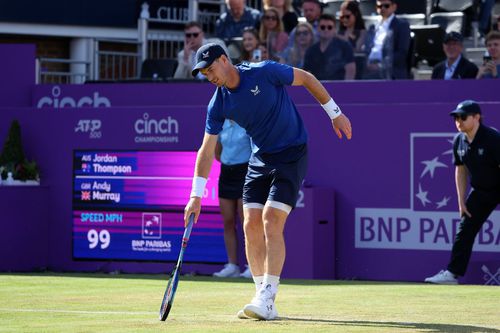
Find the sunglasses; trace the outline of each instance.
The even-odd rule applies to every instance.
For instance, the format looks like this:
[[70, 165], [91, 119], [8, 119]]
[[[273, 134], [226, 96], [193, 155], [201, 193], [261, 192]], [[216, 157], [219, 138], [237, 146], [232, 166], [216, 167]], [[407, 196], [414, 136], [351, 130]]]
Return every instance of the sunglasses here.
[[332, 30], [334, 28], [333, 25], [320, 25], [320, 29], [324, 31], [325, 30]]
[[349, 14], [345, 14], [347, 15], [341, 15], [340, 17], [341, 21], [343, 19], [350, 19], [351, 15]]
[[377, 5], [375, 6], [379, 9], [385, 8], [383, 9], [389, 9], [391, 5], [392, 4], [379, 4], [381, 5]]
[[185, 37], [188, 38], [196, 38], [198, 37], [200, 33], [198, 32], [194, 32], [196, 33], [185, 33]]
[[275, 16], [269, 16], [265, 15], [264, 18], [265, 20], [269, 20], [276, 21], [279, 19]]
[[460, 118], [460, 120], [464, 121], [468, 120], [466, 119], [471, 115], [469, 114], [462, 114], [460, 115], [455, 115], [454, 118], [457, 122]]
[[305, 30], [306, 31], [298, 31], [296, 32], [296, 36], [307, 36], [309, 35], [309, 31]]

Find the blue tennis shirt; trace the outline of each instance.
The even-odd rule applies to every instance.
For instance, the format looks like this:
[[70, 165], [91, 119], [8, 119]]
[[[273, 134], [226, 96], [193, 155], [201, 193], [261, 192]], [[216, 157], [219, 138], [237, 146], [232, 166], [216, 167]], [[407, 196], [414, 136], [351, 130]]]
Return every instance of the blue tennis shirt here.
[[256, 63], [243, 63], [236, 66], [240, 76], [240, 85], [234, 89], [228, 89], [224, 87], [217, 88], [208, 106], [205, 133], [216, 135], [221, 132], [225, 119], [231, 119], [244, 128], [251, 139], [252, 149], [253, 154], [271, 153], [280, 151], [288, 147], [307, 143], [307, 134], [302, 120], [294, 104], [285, 89], [285, 85], [291, 85], [293, 81], [293, 68], [287, 65], [279, 64], [271, 61]]
[[222, 146], [221, 162], [226, 165], [232, 165], [248, 163], [251, 154], [250, 139], [243, 128], [242, 128], [236, 123], [226, 119], [224, 123], [223, 128], [219, 135], [219, 140]]

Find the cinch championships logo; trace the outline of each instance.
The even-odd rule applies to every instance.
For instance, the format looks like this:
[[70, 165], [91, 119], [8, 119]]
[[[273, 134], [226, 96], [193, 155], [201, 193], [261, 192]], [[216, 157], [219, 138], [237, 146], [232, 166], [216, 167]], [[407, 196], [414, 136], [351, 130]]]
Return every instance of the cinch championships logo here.
[[154, 119], [150, 118], [149, 113], [144, 113], [142, 117], [136, 120], [134, 124], [134, 129], [136, 134], [135, 139], [135, 143], [179, 143], [179, 125], [178, 121], [170, 116], [166, 118]]

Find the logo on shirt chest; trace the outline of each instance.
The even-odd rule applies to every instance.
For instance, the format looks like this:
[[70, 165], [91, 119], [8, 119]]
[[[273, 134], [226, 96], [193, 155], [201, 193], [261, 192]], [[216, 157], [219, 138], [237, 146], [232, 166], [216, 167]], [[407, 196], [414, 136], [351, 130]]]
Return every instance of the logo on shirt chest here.
[[484, 148], [478, 148], [478, 155], [481, 156], [484, 154]]
[[257, 84], [254, 89], [250, 89], [250, 90], [253, 94], [255, 96], [261, 92]]

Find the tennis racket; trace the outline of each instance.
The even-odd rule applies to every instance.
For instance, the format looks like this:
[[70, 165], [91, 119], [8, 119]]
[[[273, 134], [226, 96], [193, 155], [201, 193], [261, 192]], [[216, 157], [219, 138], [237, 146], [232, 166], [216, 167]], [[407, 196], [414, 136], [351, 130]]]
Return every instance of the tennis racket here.
[[182, 240], [182, 244], [179, 255], [177, 263], [172, 271], [164, 294], [159, 313], [159, 318], [162, 322], [166, 320], [170, 311], [172, 307], [180, 276], [181, 267], [182, 265], [184, 252], [187, 246], [193, 225], [194, 221], [194, 214], [191, 214], [189, 218], [188, 225], [186, 226]]

